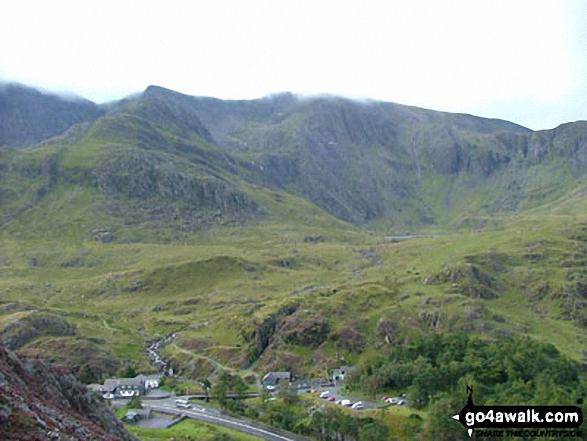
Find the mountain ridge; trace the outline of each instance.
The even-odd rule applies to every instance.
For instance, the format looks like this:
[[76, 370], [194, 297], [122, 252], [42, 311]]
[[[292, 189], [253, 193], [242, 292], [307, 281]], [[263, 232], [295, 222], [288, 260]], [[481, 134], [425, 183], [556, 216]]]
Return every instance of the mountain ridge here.
[[[178, 191], [179, 175], [171, 179], [175, 189], [166, 190], [153, 179], [153, 172], [161, 167], [162, 155], [169, 155], [165, 161], [188, 161], [193, 172], [212, 177], [214, 182], [243, 182], [305, 198], [341, 220], [373, 228], [389, 228], [399, 231], [425, 229], [456, 221], [455, 213], [463, 213], [463, 200], [472, 201], [467, 210], [480, 215], [515, 210], [530, 201], [536, 205], [535, 188], [546, 185], [557, 188], [549, 193], [559, 196], [572, 187], [572, 179], [585, 175], [587, 160], [587, 124], [583, 122], [564, 124], [555, 129], [535, 132], [506, 121], [434, 111], [391, 103], [355, 101], [339, 97], [298, 97], [288, 92], [255, 100], [223, 100], [190, 96], [157, 86], [149, 86], [142, 94], [121, 101], [89, 126], [54, 142], [63, 145], [65, 139], [74, 145], [90, 146], [86, 158], [101, 156], [108, 148], [116, 158], [124, 151], [140, 148], [159, 158], [154, 162], [143, 155], [139, 162], [150, 161], [151, 177], [139, 185], [146, 193], [133, 193], [136, 197], [158, 194], [165, 196]], [[542, 182], [534, 176], [544, 164], [551, 168]], [[213, 203], [232, 208], [229, 193]], [[115, 173], [138, 176], [128, 164]], [[84, 162], [82, 149], [69, 149], [68, 157], [77, 156]], [[557, 183], [553, 178], [556, 169], [567, 177]], [[115, 188], [102, 183], [98, 188]], [[480, 202], [489, 195], [493, 200]], [[172, 182], [162, 176], [163, 182]]]

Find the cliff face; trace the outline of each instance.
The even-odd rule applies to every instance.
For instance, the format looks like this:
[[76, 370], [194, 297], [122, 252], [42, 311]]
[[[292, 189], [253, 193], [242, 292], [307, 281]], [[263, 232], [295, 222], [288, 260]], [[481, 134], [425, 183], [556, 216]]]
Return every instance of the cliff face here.
[[31, 440], [112, 440], [136, 440], [117, 419], [113, 412], [109, 409], [71, 375], [36, 360], [21, 360], [12, 352], [0, 346], [0, 431], [3, 440], [17, 440], [22, 441]]

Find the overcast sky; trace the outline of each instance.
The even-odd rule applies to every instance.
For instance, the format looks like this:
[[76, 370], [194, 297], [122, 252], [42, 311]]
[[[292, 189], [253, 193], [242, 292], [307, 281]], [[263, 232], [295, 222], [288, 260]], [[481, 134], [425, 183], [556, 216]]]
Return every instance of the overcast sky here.
[[234, 0], [184, 1], [52, 1], [1, 0], [0, 5], [0, 80], [39, 86], [52, 91], [69, 91], [99, 103], [120, 98], [155, 84], [187, 94], [232, 99], [250, 99], [285, 90], [304, 94], [327, 93], [389, 101], [433, 109], [506, 119], [533, 129], [552, 128], [564, 122], [587, 119], [587, 2], [581, 0], [395, 1], [307, 1], [303, 0], [277, 1]]

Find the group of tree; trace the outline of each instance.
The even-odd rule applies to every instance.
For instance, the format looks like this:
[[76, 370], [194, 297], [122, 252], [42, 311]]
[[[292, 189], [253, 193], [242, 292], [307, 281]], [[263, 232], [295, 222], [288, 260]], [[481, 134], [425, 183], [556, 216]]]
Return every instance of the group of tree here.
[[428, 430], [430, 435], [442, 439], [463, 428], [449, 417], [459, 411], [466, 402], [466, 386], [472, 386], [474, 391], [473, 398], [476, 405], [573, 405], [579, 397], [585, 396], [586, 386], [579, 364], [565, 357], [552, 345], [521, 337], [505, 338], [490, 342], [464, 334], [435, 334], [418, 338], [394, 346], [388, 355], [372, 358], [346, 377], [350, 387], [373, 394], [407, 392], [409, 405], [416, 408], [426, 408], [428, 412]]
[[[230, 410], [236, 413], [241, 413], [244, 408], [242, 401], [243, 396], [246, 392], [248, 388], [243, 379], [238, 375], [232, 375], [227, 373], [223, 373], [215, 384], [211, 389], [211, 397], [218, 402], [223, 409]], [[211, 385], [208, 381], [203, 387]]]
[[304, 433], [311, 436], [320, 441], [336, 441], [340, 440], [351, 441], [378, 441], [387, 440], [389, 435], [389, 429], [384, 423], [377, 419], [369, 417], [363, 418], [353, 416], [335, 407], [327, 407], [313, 413], [309, 422], [305, 428]]

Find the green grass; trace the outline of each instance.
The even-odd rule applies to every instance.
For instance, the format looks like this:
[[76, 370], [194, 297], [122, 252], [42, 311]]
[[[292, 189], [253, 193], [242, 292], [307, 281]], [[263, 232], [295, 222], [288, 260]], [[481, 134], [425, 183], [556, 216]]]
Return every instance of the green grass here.
[[168, 428], [162, 429], [155, 429], [142, 427], [135, 425], [126, 425], [126, 428], [133, 434], [143, 441], [166, 440], [174, 438], [177, 439], [183, 437], [191, 437], [191, 439], [206, 441], [212, 439], [217, 433], [226, 433], [236, 441], [257, 441], [261, 439], [257, 437], [219, 426], [190, 419], [186, 419]]

